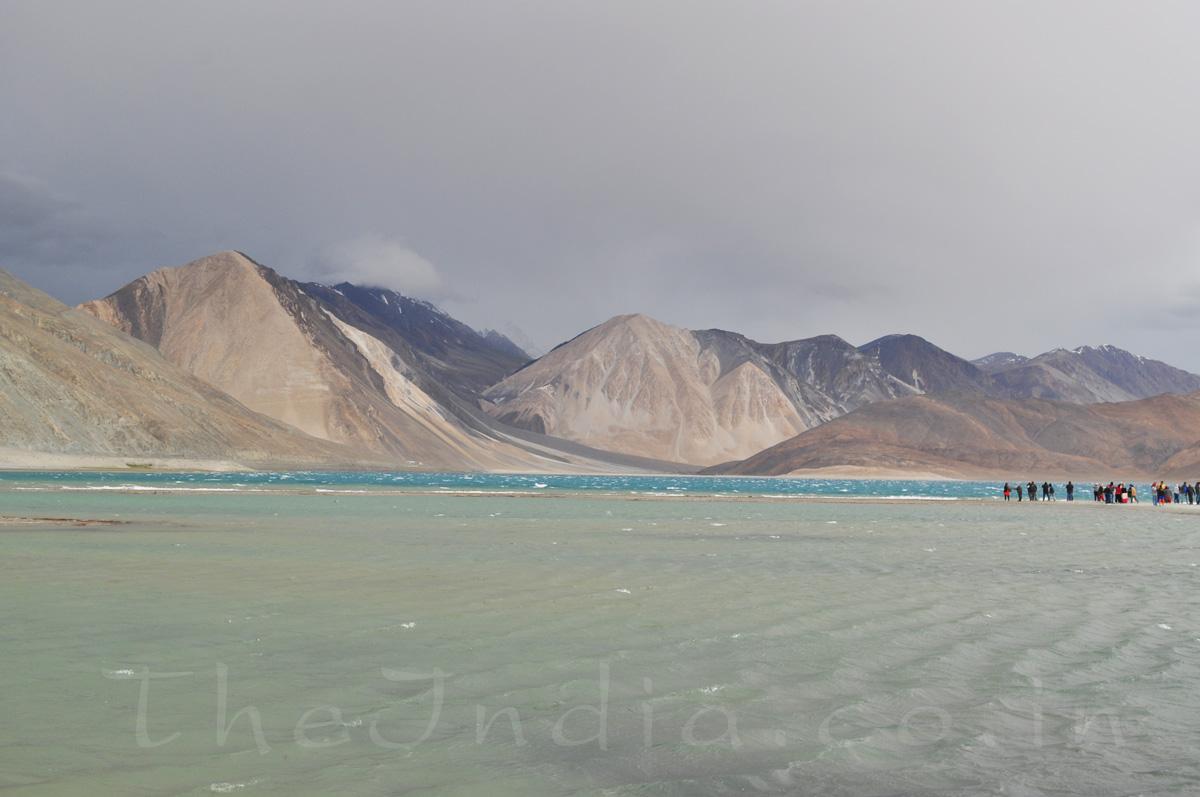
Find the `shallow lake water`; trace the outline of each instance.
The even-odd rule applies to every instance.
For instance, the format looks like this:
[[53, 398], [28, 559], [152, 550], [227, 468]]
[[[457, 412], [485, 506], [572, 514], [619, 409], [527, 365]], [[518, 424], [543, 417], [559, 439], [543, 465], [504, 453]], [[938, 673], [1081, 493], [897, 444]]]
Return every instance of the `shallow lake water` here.
[[872, 794], [1144, 794], [1200, 792], [1200, 509], [1004, 503], [986, 500], [882, 502], [552, 492], [544, 495], [286, 491], [214, 493], [34, 489], [28, 479], [0, 485], [0, 517], [119, 519], [115, 526], [10, 522], [0, 525], [0, 789], [15, 794], [553, 795]]

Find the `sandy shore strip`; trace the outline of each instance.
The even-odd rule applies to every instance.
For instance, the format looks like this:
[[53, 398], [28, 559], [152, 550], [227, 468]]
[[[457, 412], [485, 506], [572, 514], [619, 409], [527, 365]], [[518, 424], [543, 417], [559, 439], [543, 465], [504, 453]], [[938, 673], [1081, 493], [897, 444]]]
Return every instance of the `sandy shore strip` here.
[[118, 456], [61, 454], [39, 452], [0, 446], [0, 470], [21, 471], [78, 472], [102, 471], [107, 472], [201, 472], [220, 473], [250, 471], [248, 467], [232, 461], [151, 457], [143, 457], [136, 455]]
[[72, 518], [62, 517], [38, 517], [0, 516], [0, 527], [31, 526], [47, 526], [96, 527], [126, 526], [131, 524], [131, 521], [104, 519]]

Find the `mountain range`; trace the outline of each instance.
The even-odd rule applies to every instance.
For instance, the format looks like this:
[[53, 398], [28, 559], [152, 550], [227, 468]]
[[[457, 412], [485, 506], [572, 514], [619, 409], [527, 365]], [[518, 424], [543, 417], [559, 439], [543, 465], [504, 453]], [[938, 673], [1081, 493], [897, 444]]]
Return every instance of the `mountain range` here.
[[190, 457], [246, 463], [325, 463], [337, 466], [504, 470], [695, 470], [703, 466], [727, 473], [881, 470], [961, 475], [1003, 472], [1021, 463], [1066, 472], [1081, 468], [1159, 469], [1191, 466], [1199, 430], [1191, 413], [1200, 397], [1200, 376], [1109, 346], [1057, 349], [1031, 358], [1003, 351], [970, 362], [912, 334], [888, 335], [857, 347], [834, 335], [763, 344], [731, 330], [685, 330], [639, 314], [616, 316], [534, 359], [507, 336], [463, 324], [431, 303], [379, 287], [294, 281], [238, 252], [226, 251], [182, 266], [157, 270], [74, 312], [6, 275], [0, 319], [5, 445], [17, 451], [123, 457]]
[[[306, 435], [300, 430], [253, 411], [206, 383], [165, 360], [155, 349], [49, 297], [0, 270], [0, 441], [0, 462], [16, 465], [32, 463], [75, 465], [107, 464], [122, 467], [132, 459], [136, 464], [184, 458], [200, 461], [208, 468], [234, 464], [312, 466], [319, 464], [347, 466], [364, 461], [360, 452]], [[367, 464], [383, 465], [383, 460], [367, 460]]]
[[1108, 479], [1153, 475], [1195, 477], [1200, 456], [1200, 394], [1167, 394], [1129, 402], [1078, 404], [1040, 399], [1002, 399], [963, 395], [944, 397], [917, 396], [871, 405], [792, 438], [741, 461], [719, 465], [706, 471], [715, 474], [754, 475], [822, 474], [829, 475], [900, 475], [917, 473], [967, 478], [1009, 474], [1009, 478], [1044, 477]]
[[167, 360], [252, 409], [318, 438], [365, 452], [368, 457], [421, 468], [505, 470], [604, 469], [641, 465], [635, 461], [503, 430], [459, 398], [472, 384], [525, 362], [517, 347], [488, 339], [421, 302], [401, 301], [394, 293], [295, 282], [237, 252], [227, 251], [175, 268], [160, 269], [129, 284], [104, 299], [85, 303], [80, 309], [157, 348]]
[[707, 465], [743, 458], [840, 417], [878, 403], [919, 396], [1007, 399], [1048, 399], [1080, 404], [1130, 400], [1167, 393], [1200, 391], [1200, 377], [1110, 346], [1053, 351], [1030, 360], [1003, 353], [970, 363], [915, 335], [888, 335], [857, 348], [832, 334], [778, 344], [760, 344], [739, 334], [718, 330], [692, 331], [666, 325], [643, 316], [620, 316], [588, 331], [496, 384], [485, 393], [490, 413], [507, 423], [617, 451], [644, 453]]

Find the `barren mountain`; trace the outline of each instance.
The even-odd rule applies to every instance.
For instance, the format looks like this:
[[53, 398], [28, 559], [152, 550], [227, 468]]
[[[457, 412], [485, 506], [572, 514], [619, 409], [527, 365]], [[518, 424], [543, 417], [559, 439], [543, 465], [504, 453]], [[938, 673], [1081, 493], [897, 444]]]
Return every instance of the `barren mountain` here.
[[[575, 338], [487, 390], [491, 413], [507, 423], [619, 451], [711, 464], [718, 458], [783, 441], [788, 428], [808, 429], [873, 403], [914, 396], [996, 398], [1045, 398], [1080, 404], [1134, 399], [1164, 393], [1200, 390], [1200, 377], [1111, 347], [1059, 350], [1031, 359], [1005, 351], [970, 363], [915, 335], [888, 335], [857, 348], [833, 334], [775, 344], [763, 344], [724, 330], [688, 331], [641, 316], [619, 316]], [[730, 402], [732, 384], [741, 400]]]
[[808, 408], [797, 407], [765, 367], [733, 337], [701, 334], [666, 325], [642, 315], [619, 316], [586, 332], [494, 386], [485, 396], [494, 403], [491, 412], [506, 423], [616, 451], [694, 463], [711, 463], [751, 453], [822, 420]]
[[540, 469], [570, 467], [588, 455], [553, 450], [553, 441], [523, 440], [471, 419], [421, 367], [424, 362], [406, 337], [351, 301], [332, 306], [300, 285], [236, 252], [223, 252], [177, 268], [161, 269], [137, 280], [104, 299], [85, 304], [82, 308], [119, 328], [156, 346], [169, 360], [256, 410], [320, 438], [411, 464], [445, 468]]
[[69, 308], [0, 271], [0, 438], [5, 460], [17, 463], [48, 454], [85, 457], [132, 458], [137, 461], [185, 458], [248, 464], [275, 463], [309, 466], [318, 463], [347, 465], [356, 462], [353, 451], [309, 436], [253, 411], [165, 360], [157, 351], [86, 314]]
[[817, 388], [830, 399], [842, 414], [865, 404], [911, 394], [915, 389], [885, 374], [875, 357], [864, 353], [836, 335], [823, 335], [807, 339], [775, 344], [755, 344], [767, 357], [794, 378]]
[[1081, 403], [1122, 401], [1170, 393], [1182, 394], [1200, 390], [1200, 377], [1158, 361], [1138, 356], [1112, 346], [1082, 347], [1073, 350], [1057, 349], [1027, 360], [993, 368], [992, 375], [996, 383], [996, 392], [1013, 397], [1037, 397]]
[[744, 460], [715, 467], [714, 473], [773, 475], [818, 471], [874, 471], [927, 472], [956, 477], [1042, 478], [1048, 475], [1100, 479], [1156, 476], [1197, 478], [1190, 468], [1200, 460], [1200, 393], [1183, 396], [1169, 395], [1121, 403], [1083, 405], [1034, 399], [1008, 400], [961, 395], [943, 398], [913, 397], [869, 405]]
[[988, 373], [1028, 362], [1030, 358], [1011, 352], [996, 352], [977, 359], [970, 361], [982, 370]]
[[315, 283], [303, 283], [300, 287], [305, 293], [321, 300], [342, 318], [351, 318], [374, 334], [401, 340], [422, 370], [461, 396], [472, 398], [533, 359], [504, 335], [491, 330], [482, 333], [455, 319], [432, 304], [387, 289], [357, 286], [349, 283], [328, 286]]
[[707, 464], [749, 454], [871, 402], [934, 390], [982, 392], [989, 385], [987, 376], [967, 362], [915, 336], [891, 336], [857, 349], [834, 335], [769, 345], [723, 330], [689, 331], [637, 315], [616, 317], [570, 341], [489, 389], [484, 396], [494, 404], [488, 410], [507, 423], [623, 452]]
[[860, 347], [858, 351], [878, 364], [878, 370], [889, 379], [916, 394], [987, 394], [992, 386], [988, 375], [971, 363], [944, 350], [924, 339], [912, 334], [887, 335]]

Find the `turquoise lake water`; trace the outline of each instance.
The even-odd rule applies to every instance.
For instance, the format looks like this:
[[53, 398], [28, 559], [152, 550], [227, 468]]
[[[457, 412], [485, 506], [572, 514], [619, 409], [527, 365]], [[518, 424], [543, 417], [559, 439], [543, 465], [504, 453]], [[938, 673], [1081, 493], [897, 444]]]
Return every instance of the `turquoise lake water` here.
[[[261, 795], [1183, 794], [1200, 792], [1200, 509], [959, 501], [810, 501], [766, 497], [827, 488], [769, 480], [750, 498], [751, 480], [559, 481], [552, 477], [412, 476], [411, 489], [354, 477], [139, 474], [8, 475], [0, 483], [0, 517], [111, 519], [113, 526], [8, 520], [0, 526], [0, 791], [20, 795]], [[991, 484], [827, 482], [830, 490], [902, 496], [929, 489], [941, 498], [987, 497]], [[172, 490], [104, 489], [123, 485], [170, 486]]]
[[768, 478], [640, 475], [619, 476], [599, 475], [524, 475], [469, 473], [409, 473], [341, 472], [243, 473], [63, 472], [9, 472], [0, 472], [0, 485], [56, 485], [63, 488], [109, 490], [147, 488], [182, 490], [187, 488], [226, 491], [285, 488], [301, 490], [371, 489], [378, 490], [503, 491], [560, 491], [658, 495], [685, 494], [698, 495], [803, 496], [919, 498], [984, 498], [1001, 496], [1001, 484], [987, 482], [951, 481]]

